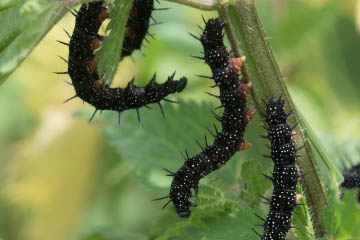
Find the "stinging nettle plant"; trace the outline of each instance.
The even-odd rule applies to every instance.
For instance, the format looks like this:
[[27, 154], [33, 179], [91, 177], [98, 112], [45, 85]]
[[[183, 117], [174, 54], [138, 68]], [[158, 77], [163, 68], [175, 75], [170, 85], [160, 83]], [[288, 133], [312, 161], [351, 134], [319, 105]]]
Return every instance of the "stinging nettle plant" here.
[[[329, 203], [333, 207], [338, 205], [335, 176], [331, 178], [329, 193], [325, 188], [324, 183], [318, 169], [318, 163], [313, 152], [317, 152], [320, 156], [321, 161], [326, 161], [326, 156], [311, 130], [296, 108], [290, 96], [285, 83], [266, 37], [256, 9], [255, 2], [250, 0], [166, 0], [168, 1], [207, 11], [217, 12], [219, 17], [225, 24], [225, 34], [230, 43], [232, 57], [239, 58], [246, 55], [246, 60], [241, 69], [241, 74], [246, 83], [253, 82], [254, 86], [250, 93], [250, 104], [260, 113], [264, 111], [263, 99], [267, 100], [273, 97], [281, 97], [286, 103], [286, 109], [293, 114], [289, 119], [289, 125], [293, 126], [296, 133], [296, 144], [304, 147], [296, 153], [302, 156], [297, 161], [298, 168], [304, 173], [297, 188], [300, 198], [298, 202], [304, 204], [303, 208], [295, 213], [293, 222], [296, 228], [292, 231], [297, 239], [319, 239], [331, 236], [333, 230], [329, 225], [331, 215], [336, 210], [327, 208]], [[24, 2], [19, 0], [0, 3], [0, 11], [8, 11], [17, 16], [21, 16], [15, 29], [5, 28], [4, 37], [0, 43], [0, 83], [4, 82], [7, 77], [14, 71], [46, 34], [67, 12], [78, 4], [91, 1], [68, 0], [58, 1], [43, 0]], [[101, 49], [96, 54], [98, 72], [105, 72], [103, 86], [110, 86], [114, 78], [121, 55], [126, 25], [134, 0], [115, 0], [108, 3], [112, 10], [110, 14], [110, 22], [107, 27], [108, 34]], [[206, 206], [197, 210], [197, 215], [185, 222], [181, 222], [178, 228], [183, 230], [195, 223], [197, 218], [202, 219], [201, 211], [209, 211], [209, 207], [223, 201], [220, 212], [212, 212], [209, 216], [240, 211], [235, 219], [246, 228], [251, 230], [241, 218], [246, 219], [248, 212], [241, 212], [244, 206], [254, 206], [228, 199], [220, 189], [207, 183], [201, 191], [198, 200]], [[243, 176], [247, 175], [245, 168], [251, 173], [259, 175], [260, 166], [251, 160], [242, 165]], [[175, 227], [157, 239], [169, 239], [180, 234]], [[166, 106], [169, 115], [177, 116], [177, 110]], [[31, 22], [37, 23], [37, 28], [25, 28]], [[330, 165], [329, 170], [334, 176], [339, 173]], [[4, 18], [13, 16], [0, 15], [0, 20]], [[183, 104], [178, 111], [186, 107], [192, 107]], [[258, 179], [253, 179], [254, 183], [260, 184]], [[254, 208], [254, 212], [259, 213], [259, 208]], [[257, 235], [247, 235], [255, 239]], [[331, 196], [328, 202], [327, 196]], [[213, 195], [214, 199], [209, 198]]]

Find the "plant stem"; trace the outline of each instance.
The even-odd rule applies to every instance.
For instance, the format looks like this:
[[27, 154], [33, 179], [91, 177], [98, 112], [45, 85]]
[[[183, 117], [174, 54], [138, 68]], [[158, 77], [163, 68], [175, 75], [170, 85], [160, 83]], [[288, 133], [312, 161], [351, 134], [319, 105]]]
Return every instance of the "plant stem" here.
[[185, 5], [203, 10], [216, 10], [217, 6], [219, 5], [218, 0], [166, 0], [168, 1], [178, 3], [184, 5]]
[[297, 161], [299, 168], [307, 174], [301, 179], [301, 183], [305, 192], [307, 203], [312, 213], [314, 227], [317, 237], [323, 237], [325, 234], [325, 227], [323, 218], [323, 214], [327, 201], [323, 184], [319, 172], [318, 167], [309, 144], [305, 137], [306, 129], [301, 125], [300, 115], [296, 110], [288, 91], [276, 61], [273, 55], [271, 48], [268, 43], [256, 10], [255, 3], [251, 0], [232, 0], [230, 3], [220, 6], [218, 10], [221, 18], [226, 22], [226, 32], [230, 42], [235, 56], [245, 55], [247, 59], [242, 71], [244, 79], [254, 81], [254, 87], [252, 93], [253, 100], [258, 111], [261, 111], [261, 96], [266, 98], [283, 96], [281, 97], [288, 103], [288, 109], [294, 113], [292, 118], [289, 120], [290, 124], [300, 123], [295, 129], [297, 134], [297, 146], [306, 145], [303, 149], [298, 152], [302, 157]]

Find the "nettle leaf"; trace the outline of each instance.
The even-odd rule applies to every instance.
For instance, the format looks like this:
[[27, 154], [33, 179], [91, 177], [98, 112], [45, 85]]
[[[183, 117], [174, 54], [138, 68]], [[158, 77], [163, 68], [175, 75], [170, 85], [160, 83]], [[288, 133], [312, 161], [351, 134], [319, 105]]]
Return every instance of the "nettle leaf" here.
[[[212, 144], [214, 139], [207, 129], [208, 128], [215, 134], [214, 125], [220, 131], [221, 127], [211, 112], [214, 108], [211, 104], [207, 103], [197, 104], [193, 102], [182, 102], [178, 105], [164, 104], [165, 119], [163, 119], [160, 111], [155, 104], [149, 106], [153, 109], [140, 108], [141, 124], [140, 128], [137, 118], [136, 111], [128, 111], [122, 114], [120, 126], [117, 125], [117, 114], [111, 115], [109, 124], [105, 127], [104, 131], [110, 145], [113, 146], [126, 162], [141, 182], [151, 189], [160, 190], [168, 189], [171, 182], [171, 178], [165, 176], [165, 172], [162, 168], [168, 169], [172, 171], [177, 171], [184, 161], [180, 153], [180, 151], [185, 155], [186, 148], [190, 157], [198, 154], [201, 150], [195, 140], [198, 140], [203, 147], [205, 144], [204, 137], [206, 133], [208, 143]], [[244, 162], [245, 159], [250, 159], [263, 160], [259, 153], [264, 151], [264, 144], [257, 137], [253, 139], [247, 137], [252, 144], [253, 142], [253, 147], [247, 151], [238, 153], [221, 169], [211, 174], [201, 181], [212, 181], [212, 179], [219, 179], [219, 184], [223, 184], [225, 188], [238, 188], [240, 176], [240, 167]], [[254, 171], [254, 179], [250, 179], [250, 176], [242, 182], [247, 181], [266, 182], [261, 173], [263, 172], [258, 169], [250, 171]], [[246, 136], [252, 136], [258, 134], [258, 127], [255, 121], [255, 125], [250, 125], [247, 131]]]
[[267, 189], [269, 189], [272, 185], [271, 181], [266, 180], [262, 175], [263, 171], [261, 166], [257, 161], [253, 160], [249, 160], [242, 165], [242, 170], [241, 172], [242, 180], [247, 183], [247, 188], [243, 189], [244, 196], [249, 202], [250, 206], [254, 207], [255, 206], [259, 205], [261, 198], [259, 198], [259, 195], [263, 195]]
[[170, 228], [161, 236], [155, 239], [157, 240], [180, 239], [190, 240], [195, 239], [205, 239], [209, 240], [226, 239], [252, 239], [256, 238], [256, 234], [252, 231], [252, 227], [256, 224], [259, 224], [259, 221], [254, 214], [255, 211], [238, 202], [227, 199], [221, 190], [209, 185], [202, 185], [200, 190], [201, 192], [195, 201], [198, 205], [198, 209], [194, 210], [191, 218], [178, 221], [174, 226]]
[[326, 229], [329, 234], [336, 239], [360, 239], [360, 218], [357, 216], [360, 216], [360, 209], [359, 205], [357, 201], [357, 190], [351, 191], [347, 190], [344, 194], [342, 201], [335, 195], [331, 194], [329, 198], [329, 204], [325, 211], [325, 219]]
[[47, 0], [33, 0], [29, 1], [23, 0], [9, 1], [8, 0], [0, 2], [0, 27], [1, 31], [0, 40], [0, 84], [4, 82], [7, 77], [12, 73], [29, 54], [32, 50], [61, 17], [67, 12], [66, 6], [61, 4], [63, 2]]
[[[167, 118], [163, 119], [159, 110], [141, 109], [142, 124], [140, 128], [135, 111], [126, 112], [121, 120], [120, 128], [116, 123], [116, 113], [109, 118], [114, 124], [106, 126], [104, 131], [110, 145], [114, 147], [136, 176], [139, 181], [148, 187], [159, 192], [159, 197], [168, 194], [172, 178], [164, 176], [163, 167], [175, 172], [182, 165], [184, 160], [179, 153], [179, 149], [187, 149], [190, 156], [194, 156], [201, 151], [195, 142], [196, 138], [205, 146], [203, 138], [206, 130], [205, 125], [213, 129], [212, 125], [215, 120], [211, 112], [213, 106], [207, 103], [197, 104], [193, 102], [182, 103], [178, 105], [164, 104], [164, 111]], [[199, 206], [193, 209], [191, 218], [184, 220], [177, 218], [174, 222], [159, 239], [191, 239], [205, 235], [207, 239], [232, 239], [238, 238], [251, 239], [256, 236], [251, 229], [255, 224], [261, 223], [254, 214], [255, 210], [250, 208], [247, 199], [243, 199], [242, 195], [237, 186], [239, 180], [238, 165], [245, 156], [245, 152], [236, 154], [224, 167], [201, 180], [199, 190], [199, 195], [190, 200]], [[257, 186], [263, 179], [261, 168], [256, 163], [251, 163], [247, 168], [255, 165], [257, 169], [251, 170], [256, 177], [248, 177], [243, 179], [250, 182], [250, 186]], [[213, 143], [213, 136], [207, 135], [209, 144]], [[175, 215], [171, 205], [167, 208], [170, 214]], [[162, 203], [154, 203], [160, 208], [166, 200]], [[219, 131], [222, 128], [217, 123]], [[258, 151], [252, 154], [258, 155]], [[260, 210], [256, 212], [261, 215]]]
[[292, 220], [292, 224], [296, 227], [293, 231], [295, 236], [302, 240], [311, 240], [315, 239], [315, 234], [311, 220], [311, 217], [309, 209], [307, 205], [306, 204], [306, 198], [304, 195], [303, 189], [299, 183], [297, 186], [297, 194], [301, 196], [299, 200], [296, 202], [299, 204], [304, 204], [299, 206], [294, 210]]
[[[208, 104], [197, 105], [193, 102], [189, 103], [182, 103], [177, 106], [166, 104], [163, 106], [166, 118], [164, 120], [160, 111], [156, 105], [149, 105], [155, 110], [143, 109], [139, 109], [142, 123], [140, 128], [135, 111], [129, 111], [123, 114], [121, 120], [120, 127], [116, 124], [110, 125], [105, 128], [105, 134], [108, 138], [109, 142], [123, 158], [142, 183], [153, 189], [169, 189], [171, 178], [167, 177], [162, 169], [164, 168], [175, 171], [182, 165], [184, 160], [179, 152], [187, 148], [189, 155], [192, 156], [200, 152], [200, 148], [195, 143], [196, 138], [204, 145], [203, 137], [206, 130], [205, 125], [213, 129], [212, 124], [215, 121], [210, 110], [214, 108]], [[208, 140], [211, 144], [213, 139], [208, 133]], [[114, 118], [112, 122], [116, 123], [118, 119]], [[222, 128], [218, 125], [218, 129]]]
[[324, 219], [327, 233], [331, 235], [332, 238], [337, 239], [360, 239], [360, 218], [357, 216], [360, 216], [360, 207], [357, 201], [357, 190], [345, 190], [341, 200], [339, 199], [339, 195], [337, 189], [337, 185], [334, 177], [334, 173], [332, 173], [330, 179], [329, 186], [329, 190], [328, 205], [325, 210]]

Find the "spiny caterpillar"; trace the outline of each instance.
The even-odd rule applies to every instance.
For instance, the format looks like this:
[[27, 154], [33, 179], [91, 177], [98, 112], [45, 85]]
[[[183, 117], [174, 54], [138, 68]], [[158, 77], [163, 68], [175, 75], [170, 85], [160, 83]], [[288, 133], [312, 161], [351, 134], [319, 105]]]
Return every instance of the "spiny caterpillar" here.
[[149, 30], [150, 25], [157, 24], [157, 22], [150, 24], [150, 19], [154, 19], [152, 16], [152, 12], [155, 10], [165, 10], [168, 8], [154, 8], [154, 0], [134, 0], [134, 1], [126, 27], [125, 32], [123, 43], [123, 47], [121, 56], [123, 57], [130, 56], [134, 50], [141, 49], [142, 44], [143, 40], [148, 41], [146, 37], [148, 35], [153, 37]]
[[169, 195], [155, 200], [159, 200], [169, 198], [169, 201], [165, 204], [163, 208], [173, 201], [175, 212], [181, 217], [186, 218], [191, 215], [190, 207], [196, 206], [188, 200], [192, 197], [191, 187], [197, 195], [200, 179], [223, 166], [237, 151], [241, 151], [246, 149], [251, 146], [244, 141], [244, 135], [245, 129], [248, 123], [252, 118], [255, 112], [251, 111], [246, 108], [246, 98], [251, 88], [252, 83], [244, 84], [239, 79], [238, 72], [245, 58], [240, 58], [234, 59], [229, 56], [227, 49], [223, 42], [223, 36], [222, 31], [224, 27], [225, 23], [218, 19], [211, 19], [206, 22], [204, 19], [206, 25], [200, 38], [193, 36], [202, 43], [204, 50], [204, 57], [196, 57], [206, 61], [211, 69], [213, 76], [208, 78], [213, 79], [220, 90], [220, 96], [216, 96], [221, 100], [221, 105], [224, 109], [222, 117], [217, 117], [222, 125], [222, 131], [212, 135], [215, 139], [212, 145], [209, 146], [205, 137], [206, 146], [199, 154], [193, 157], [184, 157], [185, 161], [177, 172], [172, 172], [168, 170], [168, 175], [173, 177]]
[[[87, 4], [83, 4], [78, 13], [73, 13], [76, 17], [75, 27], [69, 43], [63, 43], [69, 46], [68, 71], [60, 74], [69, 74], [72, 80], [76, 95], [64, 102], [66, 102], [77, 97], [90, 104], [95, 107], [95, 111], [90, 120], [90, 122], [98, 110], [111, 110], [121, 112], [130, 109], [136, 109], [140, 122], [139, 108], [157, 102], [163, 115], [164, 115], [160, 101], [162, 100], [174, 102], [165, 98], [169, 95], [176, 92], [181, 92], [186, 86], [187, 80], [184, 76], [178, 80], [174, 80], [174, 73], [164, 84], [159, 84], [155, 82], [156, 76], [154, 75], [149, 84], [144, 87], [138, 87], [134, 85], [134, 79], [128, 83], [127, 88], [111, 88], [107, 86], [102, 87], [102, 79], [96, 69], [97, 65], [95, 58], [94, 51], [102, 45], [104, 38], [98, 34], [99, 29], [103, 21], [109, 16], [109, 12], [104, 6], [104, 1], [98, 1]], [[147, 32], [149, 21], [153, 7], [153, 1], [145, 0], [135, 0], [127, 25], [122, 56], [130, 55], [133, 50], [140, 48], [141, 43]], [[143, 4], [148, 7], [144, 13]], [[141, 26], [141, 29], [136, 28]]]
[[286, 120], [290, 115], [290, 113], [285, 113], [284, 106], [285, 101], [281, 99], [271, 98], [267, 104], [265, 101], [266, 107], [266, 112], [263, 116], [266, 124], [265, 129], [268, 133], [268, 135], [263, 137], [270, 141], [271, 144], [270, 149], [272, 154], [263, 156], [272, 159], [274, 165], [274, 169], [271, 176], [264, 175], [265, 177], [273, 182], [274, 187], [272, 197], [271, 199], [264, 197], [263, 198], [270, 203], [270, 210], [266, 219], [259, 217], [260, 219], [264, 221], [264, 234], [260, 235], [255, 231], [263, 240], [283, 240], [292, 226], [291, 223], [292, 212], [297, 205], [296, 196], [296, 187], [299, 176], [296, 164], [296, 158], [301, 157], [295, 153], [302, 148], [296, 148], [296, 140], [293, 131], [294, 127], [290, 127]]

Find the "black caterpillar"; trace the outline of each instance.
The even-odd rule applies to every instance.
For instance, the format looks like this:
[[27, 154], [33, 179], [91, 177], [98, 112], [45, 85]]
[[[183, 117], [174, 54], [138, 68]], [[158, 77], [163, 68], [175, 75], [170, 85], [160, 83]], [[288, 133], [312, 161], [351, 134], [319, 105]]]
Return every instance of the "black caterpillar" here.
[[150, 24], [151, 15], [153, 10], [164, 10], [162, 9], [154, 9], [154, 0], [134, 0], [134, 1], [126, 27], [121, 56], [123, 57], [130, 56], [135, 49], [140, 49], [144, 40], [147, 41], [146, 36], [148, 35], [152, 36], [148, 31]]
[[265, 177], [273, 182], [274, 188], [272, 198], [270, 199], [263, 197], [263, 198], [270, 203], [270, 210], [267, 218], [265, 219], [258, 217], [264, 221], [264, 233], [262, 236], [255, 231], [263, 240], [283, 240], [292, 226], [291, 223], [292, 212], [297, 205], [296, 196], [296, 187], [299, 176], [296, 164], [296, 158], [299, 157], [296, 153], [300, 148], [296, 148], [296, 141], [293, 132], [294, 126], [292, 129], [286, 121], [290, 114], [285, 113], [284, 108], [285, 100], [273, 98], [266, 103], [266, 114], [264, 114], [265, 122], [267, 126], [265, 128], [269, 135], [263, 137], [270, 140], [271, 155], [263, 155], [268, 158], [271, 158], [274, 164], [274, 169], [271, 177], [265, 175]]
[[196, 206], [188, 200], [192, 197], [191, 187], [197, 195], [199, 180], [212, 172], [220, 168], [238, 151], [247, 149], [250, 145], [244, 141], [244, 134], [247, 123], [252, 119], [254, 112], [246, 109], [246, 98], [253, 83], [244, 84], [241, 82], [237, 73], [244, 58], [232, 59], [229, 55], [227, 49], [224, 44], [222, 31], [224, 27], [225, 23], [217, 19], [211, 19], [205, 22], [206, 26], [200, 38], [193, 36], [197, 39], [200, 40], [203, 46], [205, 55], [204, 57], [196, 57], [203, 59], [210, 66], [213, 76], [208, 78], [213, 79], [220, 90], [220, 100], [224, 111], [222, 117], [217, 116], [218, 120], [222, 123], [222, 132], [216, 131], [215, 139], [213, 144], [209, 146], [206, 140], [206, 147], [197, 155], [193, 157], [185, 157], [185, 162], [176, 173], [166, 170], [173, 179], [171, 186], [169, 195], [155, 200], [170, 198], [163, 208], [167, 206], [170, 202], [173, 202], [175, 210], [180, 217], [186, 218], [191, 215], [190, 207]]
[[[69, 44], [65, 43], [69, 48], [68, 71], [62, 73], [70, 75], [76, 94], [65, 102], [77, 97], [94, 106], [96, 110], [90, 119], [90, 122], [98, 110], [111, 110], [119, 112], [130, 109], [136, 109], [140, 122], [139, 112], [138, 108], [157, 102], [163, 115], [164, 115], [160, 102], [162, 100], [174, 102], [165, 98], [165, 97], [173, 93], [182, 91], [186, 87], [187, 80], [184, 76], [179, 81], [174, 80], [174, 75], [170, 76], [165, 83], [159, 84], [155, 82], [155, 74], [149, 84], [144, 87], [138, 87], [134, 85], [134, 79], [128, 83], [127, 88], [110, 88], [107, 86], [102, 89], [102, 79], [99, 75], [96, 69], [97, 65], [93, 51], [102, 45], [104, 37], [99, 35], [98, 31], [103, 21], [109, 16], [109, 12], [104, 6], [104, 1], [97, 1], [87, 4], [83, 4], [78, 12], [75, 14], [76, 20], [74, 31]], [[129, 56], [134, 49], [138, 49], [148, 30], [149, 21], [153, 7], [153, 0], [135, 0], [134, 6], [127, 24], [124, 46], [122, 52], [122, 56]], [[146, 12], [142, 4], [147, 7]]]
[[347, 189], [358, 189], [358, 202], [360, 202], [360, 164], [354, 166], [349, 169], [345, 170], [343, 174], [344, 180], [341, 184], [340, 187]]

